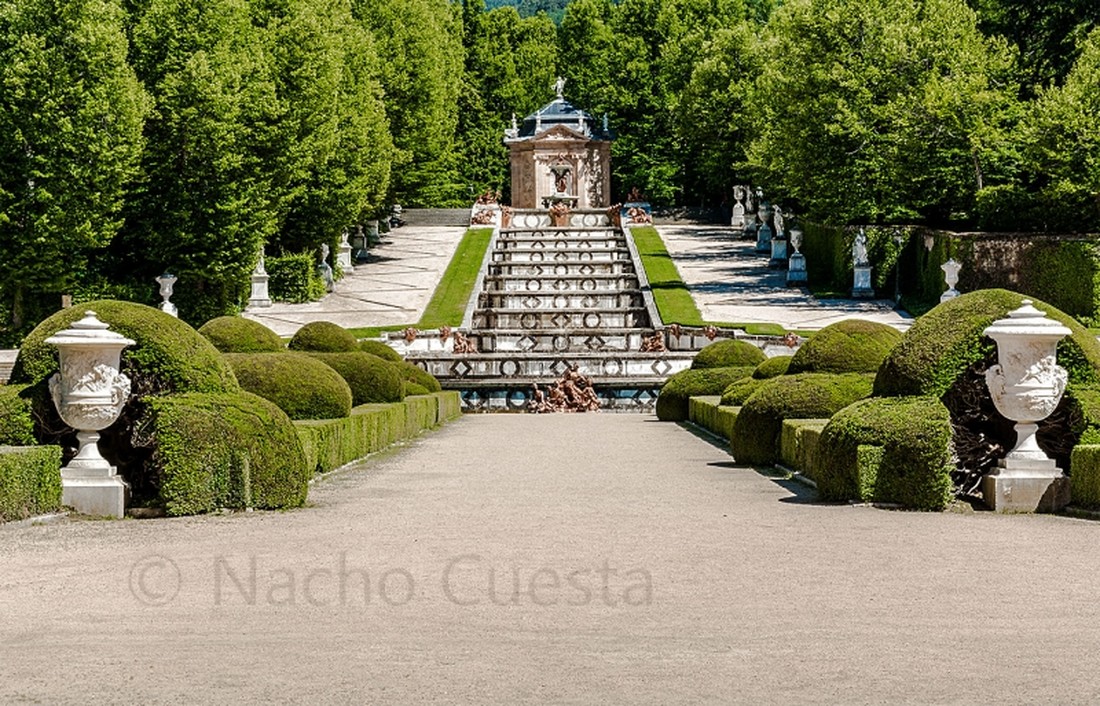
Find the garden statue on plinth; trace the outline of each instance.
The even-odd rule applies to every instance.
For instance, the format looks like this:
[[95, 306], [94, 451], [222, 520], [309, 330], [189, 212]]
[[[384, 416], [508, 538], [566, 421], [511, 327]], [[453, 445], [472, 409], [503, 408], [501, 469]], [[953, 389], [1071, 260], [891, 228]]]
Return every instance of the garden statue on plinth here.
[[62, 503], [88, 515], [121, 518], [124, 513], [129, 486], [98, 450], [99, 432], [116, 421], [130, 394], [131, 380], [120, 371], [120, 355], [123, 348], [133, 345], [134, 341], [108, 330], [108, 325], [98, 320], [94, 311], [87, 311], [84, 318], [47, 339], [45, 343], [57, 346], [61, 369], [49, 379], [50, 393], [61, 419], [76, 430], [79, 447], [77, 454], [62, 470]]
[[962, 265], [952, 258], [940, 266], [945, 275], [945, 281], [949, 289], [943, 293], [940, 298], [940, 302], [944, 302], [959, 296], [960, 292], [956, 288], [958, 281], [960, 272]]
[[776, 269], [783, 269], [787, 267], [787, 240], [783, 209], [777, 205], [774, 208], [774, 213], [773, 217], [774, 229], [770, 245], [771, 256], [768, 265], [769, 268]]
[[759, 223], [757, 230], [757, 243], [755, 248], [757, 253], [771, 253], [771, 242], [773, 235], [770, 225], [770, 221], [772, 216], [772, 207], [767, 201], [760, 201], [757, 216]]
[[257, 263], [250, 277], [251, 289], [248, 307], [264, 308], [272, 306], [272, 302], [269, 296], [268, 287], [269, 276], [266, 272], [264, 261], [264, 249], [261, 244], [259, 251]]
[[1056, 364], [1057, 343], [1072, 331], [1032, 306], [1032, 301], [1024, 299], [1020, 307], [984, 330], [982, 334], [996, 341], [998, 362], [986, 371], [986, 382], [997, 410], [1015, 424], [1017, 439], [1015, 447], [998, 464], [998, 469], [982, 480], [983, 500], [993, 509], [1000, 512], [1052, 512], [1062, 509], [1069, 501], [1069, 479], [1037, 444], [1038, 422], [1047, 418], [1057, 407], [1068, 381], [1067, 371]]
[[354, 268], [352, 262], [352, 247], [349, 241], [349, 233], [345, 227], [341, 235], [341, 241], [338, 247], [337, 260], [337, 265], [345, 276], [354, 272]]
[[155, 278], [160, 287], [159, 292], [162, 298], [159, 308], [166, 313], [174, 317], [178, 317], [178, 308], [170, 301], [173, 291], [173, 287], [178, 278], [174, 275], [167, 272]]
[[334, 282], [334, 276], [332, 268], [327, 261], [330, 253], [330, 249], [328, 243], [322, 243], [321, 248], [321, 255], [317, 270], [324, 284], [326, 292], [332, 293], [335, 287]]
[[852, 249], [853, 275], [853, 287], [850, 294], [854, 298], [874, 298], [875, 294], [872, 285], [871, 275], [872, 269], [869, 260], [867, 249], [867, 237], [864, 229], [860, 228], [853, 242]]
[[730, 225], [734, 228], [741, 229], [745, 228], [745, 214], [746, 212], [744, 203], [745, 195], [745, 190], [743, 186], [738, 185], [733, 187], [733, 195], [735, 202], [732, 208], [732, 212]]
[[800, 247], [803, 241], [803, 231], [795, 225], [790, 230], [790, 243], [794, 250], [794, 253], [790, 255], [786, 280], [787, 286], [800, 286], [807, 283], [807, 273], [805, 260], [805, 256], [800, 253]]

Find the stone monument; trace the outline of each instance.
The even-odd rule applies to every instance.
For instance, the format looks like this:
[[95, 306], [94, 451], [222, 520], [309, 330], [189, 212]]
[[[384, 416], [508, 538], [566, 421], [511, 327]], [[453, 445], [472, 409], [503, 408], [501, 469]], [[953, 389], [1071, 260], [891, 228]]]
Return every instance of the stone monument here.
[[342, 233], [337, 255], [337, 265], [345, 276], [354, 272], [354, 268], [352, 262], [352, 247], [349, 241], [349, 233], [345, 227]]
[[790, 230], [790, 244], [794, 251], [790, 256], [786, 280], [787, 286], [800, 286], [807, 283], [807, 273], [805, 260], [805, 256], [800, 253], [800, 247], [803, 241], [803, 231], [795, 225]]
[[875, 294], [872, 285], [872, 268], [869, 262], [865, 230], [861, 227], [853, 242], [852, 249], [853, 277], [853, 287], [850, 294], [854, 298], [874, 298]]
[[330, 246], [326, 243], [322, 243], [320, 260], [317, 266], [318, 273], [324, 283], [326, 292], [332, 293], [335, 287], [333, 270], [327, 261], [330, 253]]
[[956, 288], [958, 281], [962, 265], [952, 258], [940, 266], [945, 275], [945, 281], [949, 289], [943, 293], [940, 298], [940, 302], [944, 302], [959, 296], [960, 292]]
[[1056, 364], [1056, 348], [1059, 341], [1073, 332], [1032, 306], [1032, 301], [1024, 299], [1020, 307], [984, 330], [983, 334], [996, 341], [998, 362], [986, 371], [987, 385], [997, 410], [1015, 424], [1017, 439], [1015, 447], [999, 462], [997, 470], [983, 479], [982, 487], [985, 503], [998, 512], [1054, 512], [1069, 503], [1069, 479], [1037, 444], [1038, 423], [1049, 416], [1058, 405], [1068, 381], [1067, 371]]
[[769, 203], [765, 201], [760, 201], [757, 214], [759, 224], [757, 228], [757, 241], [755, 249], [757, 253], [771, 253], [771, 242], [773, 233], [769, 224], [772, 214], [772, 209]]
[[172, 296], [174, 284], [179, 279], [174, 275], [165, 271], [165, 273], [155, 278], [160, 287], [159, 292], [162, 298], [159, 308], [166, 313], [174, 317], [178, 317], [178, 311], [177, 306], [170, 302], [170, 297]]
[[264, 261], [264, 249], [261, 244], [259, 251], [257, 263], [250, 277], [251, 283], [251, 289], [248, 307], [264, 308], [272, 306], [272, 302], [269, 296], [268, 289], [269, 276], [266, 272]]
[[768, 267], [774, 269], [785, 269], [787, 266], [788, 254], [787, 239], [783, 209], [778, 205], [774, 207], [774, 213], [773, 217], [774, 229], [770, 245], [770, 250], [771, 254]]
[[743, 186], [738, 185], [733, 188], [734, 205], [733, 205], [730, 225], [734, 228], [741, 229], [745, 228], [745, 215], [746, 211], [744, 203], [745, 195], [745, 190]]

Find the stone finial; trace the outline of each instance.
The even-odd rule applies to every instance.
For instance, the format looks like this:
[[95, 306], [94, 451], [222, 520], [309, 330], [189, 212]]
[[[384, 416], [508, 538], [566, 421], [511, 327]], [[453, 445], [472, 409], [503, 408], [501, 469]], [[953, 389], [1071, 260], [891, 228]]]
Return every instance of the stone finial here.
[[952, 258], [940, 266], [945, 275], [945, 279], [948, 289], [940, 296], [940, 302], [944, 302], [959, 296], [960, 292], [956, 288], [959, 279], [959, 275], [962, 265]]

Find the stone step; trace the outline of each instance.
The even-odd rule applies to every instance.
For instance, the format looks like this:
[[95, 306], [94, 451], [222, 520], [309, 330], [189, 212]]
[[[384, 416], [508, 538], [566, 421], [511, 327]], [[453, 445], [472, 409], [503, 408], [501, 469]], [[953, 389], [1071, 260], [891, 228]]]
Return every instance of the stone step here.
[[[470, 218], [470, 208], [448, 209], [429, 209], [407, 208], [402, 211], [401, 217], [407, 225], [414, 226], [451, 227], [459, 226], [464, 227], [469, 226]], [[394, 235], [400, 235], [399, 228]]]
[[555, 272], [532, 276], [488, 274], [484, 280], [485, 292], [524, 292], [533, 294], [542, 293], [589, 292], [589, 293], [639, 289], [639, 279], [633, 274], [605, 274], [601, 275], [571, 274], [559, 274]]
[[489, 276], [500, 277], [509, 277], [527, 279], [534, 277], [554, 276], [558, 277], [587, 276], [634, 275], [633, 263], [628, 259], [612, 261], [583, 261], [495, 262], [490, 264], [488, 268]]
[[[546, 210], [518, 210], [514, 212], [508, 228], [516, 230], [525, 229], [548, 229], [552, 227], [550, 215]], [[570, 214], [569, 219], [569, 226], [581, 228], [607, 227], [611, 226], [611, 219], [605, 211], [577, 211]]]
[[[640, 308], [645, 306], [641, 290], [610, 287], [606, 289], [588, 292], [580, 291], [556, 292], [533, 292], [520, 290], [483, 292], [479, 298], [479, 307], [501, 311], [531, 311], [573, 309], [595, 309]], [[563, 280], [557, 280], [554, 284], [560, 284]]]
[[648, 315], [643, 307], [634, 307], [619, 309], [582, 309], [570, 308], [545, 311], [498, 311], [490, 309], [479, 309], [474, 312], [473, 321], [473, 329], [515, 329], [530, 330], [553, 329], [571, 329], [636, 328], [650, 326]]
[[689, 367], [693, 356], [673, 353], [662, 354], [627, 352], [561, 354], [517, 353], [443, 354], [412, 357], [407, 359], [431, 373], [446, 387], [466, 387], [474, 383], [489, 385], [527, 385], [555, 381], [574, 366], [579, 373], [599, 383], [621, 386], [634, 383], [659, 384], [669, 376]]
[[494, 263], [532, 263], [536, 264], [555, 263], [586, 262], [590, 263], [607, 262], [623, 262], [633, 264], [629, 250], [625, 248], [610, 248], [571, 250], [556, 250], [544, 248], [516, 247], [492, 251], [490, 261]]
[[520, 248], [534, 250], [541, 250], [549, 252], [619, 249], [625, 247], [624, 241], [615, 238], [591, 237], [593, 238], [557, 239], [522, 238], [510, 239], [500, 239], [496, 241], [494, 250], [503, 251]]
[[653, 333], [644, 327], [631, 329], [610, 329], [581, 331], [570, 329], [532, 331], [528, 330], [499, 330], [472, 334], [480, 351], [485, 353], [506, 352], [576, 353], [614, 351], [619, 352], [640, 352], [643, 338]]

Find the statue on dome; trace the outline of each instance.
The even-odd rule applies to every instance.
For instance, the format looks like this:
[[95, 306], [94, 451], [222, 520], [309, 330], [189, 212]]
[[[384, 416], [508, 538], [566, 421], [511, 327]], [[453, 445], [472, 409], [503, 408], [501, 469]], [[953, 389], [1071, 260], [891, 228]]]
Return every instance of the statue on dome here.
[[559, 76], [556, 80], [554, 84], [554, 88], [556, 95], [558, 99], [564, 99], [564, 91], [566, 83], [566, 79]]

